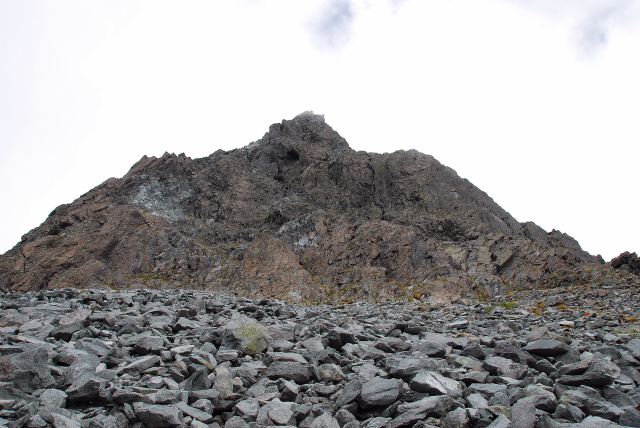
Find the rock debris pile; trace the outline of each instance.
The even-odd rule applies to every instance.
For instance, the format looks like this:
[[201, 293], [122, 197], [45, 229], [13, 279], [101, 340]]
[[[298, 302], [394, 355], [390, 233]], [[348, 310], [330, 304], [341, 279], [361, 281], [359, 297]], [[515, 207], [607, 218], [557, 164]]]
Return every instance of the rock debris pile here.
[[312, 428], [391, 428], [407, 426], [474, 427], [583, 427], [640, 426], [640, 339], [635, 338], [640, 329], [634, 322], [638, 306], [632, 290], [618, 287], [598, 290], [565, 291], [544, 298], [545, 304], [525, 308], [508, 302], [480, 303], [464, 299], [446, 306], [421, 306], [417, 303], [349, 304], [338, 306], [297, 307], [271, 298], [248, 299], [218, 293], [166, 290], [130, 290], [114, 291], [69, 289], [6, 293], [0, 299], [0, 427], [120, 428], [129, 427], [221, 427], [294, 426]]

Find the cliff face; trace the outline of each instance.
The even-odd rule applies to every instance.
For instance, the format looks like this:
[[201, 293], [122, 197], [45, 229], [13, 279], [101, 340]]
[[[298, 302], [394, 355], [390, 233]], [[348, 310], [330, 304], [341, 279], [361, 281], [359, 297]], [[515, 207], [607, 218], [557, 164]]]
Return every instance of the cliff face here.
[[271, 126], [263, 138], [243, 148], [198, 159], [166, 154], [160, 158], [144, 157], [121, 179], [111, 178], [72, 203], [57, 207], [43, 224], [25, 235], [20, 243], [0, 258], [0, 284], [19, 291], [63, 287], [185, 287], [232, 290], [247, 295], [265, 295], [297, 299], [333, 299], [442, 296], [453, 297], [464, 292], [495, 294], [512, 287], [531, 288], [590, 281], [589, 272], [602, 262], [582, 250], [574, 239], [558, 232], [547, 233], [533, 223], [519, 223], [478, 188], [432, 157], [413, 150], [382, 154], [357, 152], [317, 114], [307, 113]]

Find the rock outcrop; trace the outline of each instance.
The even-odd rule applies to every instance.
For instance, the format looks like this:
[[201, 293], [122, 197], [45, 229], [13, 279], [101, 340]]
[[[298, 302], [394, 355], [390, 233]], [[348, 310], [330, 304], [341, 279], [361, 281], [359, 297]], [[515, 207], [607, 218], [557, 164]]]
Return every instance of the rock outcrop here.
[[626, 251], [621, 254], [610, 261], [611, 268], [625, 270], [636, 275], [640, 275], [640, 259], [635, 252], [633, 253]]
[[454, 299], [468, 292], [491, 296], [515, 288], [548, 287], [597, 281], [606, 269], [602, 260], [583, 251], [574, 239], [556, 230], [548, 233], [533, 223], [520, 223], [483, 192], [432, 157], [413, 150], [382, 154], [357, 152], [318, 115], [307, 113], [271, 126], [263, 138], [243, 148], [226, 152], [220, 150], [201, 160], [167, 153], [160, 158], [144, 157], [121, 179], [112, 178], [71, 203], [56, 207], [43, 224], [24, 235], [20, 243], [0, 257], [0, 285], [22, 291], [61, 288], [183, 287], [210, 290], [231, 290], [250, 296], [262, 295], [302, 300], [335, 300], [405, 298]]

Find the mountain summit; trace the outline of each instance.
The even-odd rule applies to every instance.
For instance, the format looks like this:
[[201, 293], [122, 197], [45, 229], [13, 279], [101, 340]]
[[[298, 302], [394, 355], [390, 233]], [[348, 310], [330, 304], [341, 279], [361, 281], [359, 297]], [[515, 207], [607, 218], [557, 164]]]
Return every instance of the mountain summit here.
[[485, 193], [430, 156], [413, 150], [379, 154], [356, 151], [319, 115], [308, 112], [272, 125], [262, 138], [241, 149], [216, 152], [200, 160], [168, 153], [159, 158], [143, 156], [122, 179], [111, 178], [71, 203], [56, 207], [43, 224], [24, 235], [20, 243], [0, 257], [0, 283], [10, 289], [27, 290], [67, 287], [182, 287], [234, 291], [247, 296], [273, 296], [296, 300], [334, 300], [404, 298], [453, 298], [467, 292], [493, 296], [512, 288], [549, 287], [589, 281], [591, 269], [602, 265], [602, 260], [584, 252], [573, 238], [556, 231], [548, 233], [533, 223], [519, 223]]

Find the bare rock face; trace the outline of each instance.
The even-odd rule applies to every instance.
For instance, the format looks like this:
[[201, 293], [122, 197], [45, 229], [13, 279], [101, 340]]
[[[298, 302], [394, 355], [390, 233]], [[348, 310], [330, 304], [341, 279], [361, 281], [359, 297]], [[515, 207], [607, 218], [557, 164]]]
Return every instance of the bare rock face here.
[[584, 252], [573, 238], [556, 231], [548, 233], [533, 223], [519, 223], [478, 188], [432, 157], [413, 150], [382, 154], [357, 152], [317, 114], [307, 113], [271, 126], [263, 138], [243, 148], [226, 152], [220, 150], [205, 158], [195, 159], [166, 153], [162, 158], [144, 157], [121, 179], [112, 178], [71, 203], [57, 207], [43, 224], [24, 235], [20, 243], [0, 257], [0, 286], [23, 291], [66, 287], [183, 287], [214, 290], [226, 289], [249, 295], [319, 300], [426, 298], [453, 300], [469, 292], [487, 295], [501, 294], [512, 288], [552, 287], [590, 281], [604, 268], [602, 261]]
[[300, 300], [301, 295], [308, 296], [314, 295], [313, 281], [310, 274], [300, 263], [296, 255], [280, 240], [261, 233], [250, 244], [245, 254], [243, 262], [230, 282], [230, 287], [244, 295], [255, 297], [266, 296], [286, 296], [290, 300]]

